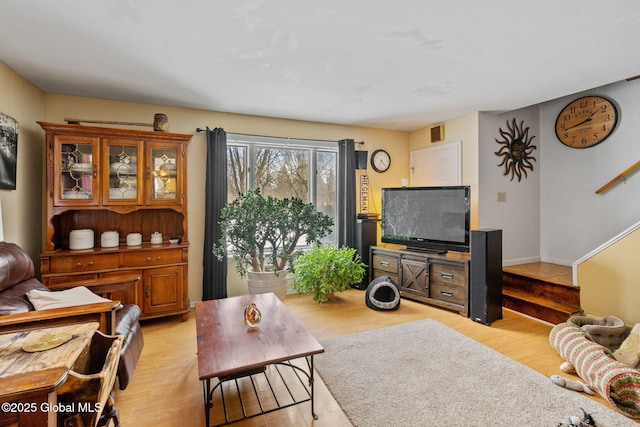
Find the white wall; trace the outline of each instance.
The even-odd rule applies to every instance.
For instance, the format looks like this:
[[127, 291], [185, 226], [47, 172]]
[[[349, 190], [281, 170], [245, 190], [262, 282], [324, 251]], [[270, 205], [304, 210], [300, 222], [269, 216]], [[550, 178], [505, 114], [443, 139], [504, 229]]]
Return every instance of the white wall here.
[[[540, 261], [540, 160], [544, 145], [541, 141], [538, 107], [531, 107], [502, 114], [481, 113], [479, 123], [479, 153], [478, 157], [479, 171], [479, 229], [491, 228], [503, 229], [503, 264], [506, 265]], [[537, 160], [532, 162], [534, 171], [526, 169], [527, 176], [518, 181], [517, 175], [511, 178], [511, 173], [504, 175], [505, 170], [504, 166], [498, 166], [504, 159], [494, 154], [503, 146], [495, 140], [504, 141], [498, 130], [508, 131], [507, 120], [511, 126], [514, 118], [518, 127], [524, 129], [529, 128], [528, 136], [532, 138], [529, 144], [538, 147], [529, 155]], [[498, 202], [498, 192], [506, 194], [506, 202]]]
[[[595, 194], [596, 190], [640, 159], [640, 124], [635, 118], [640, 115], [640, 80], [628, 82], [620, 82], [507, 113], [480, 113], [478, 129], [479, 139], [479, 223], [479, 228], [499, 228], [503, 230], [503, 261], [505, 265], [539, 261], [550, 262], [570, 266], [575, 261], [640, 220], [640, 170], [629, 176], [625, 184], [619, 183], [600, 195]], [[555, 135], [555, 120], [560, 111], [571, 101], [579, 97], [592, 94], [608, 97], [618, 106], [620, 118], [615, 132], [601, 144], [587, 149], [573, 149], [562, 144]], [[505, 129], [506, 121], [514, 118], [530, 128], [528, 133], [535, 136], [532, 142], [537, 148], [532, 154], [536, 159], [533, 172], [519, 182], [503, 175], [504, 168], [496, 166], [502, 161], [493, 153], [500, 148], [495, 139], [500, 139], [498, 128]], [[506, 192], [507, 202], [497, 202], [497, 192]]]
[[[569, 96], [540, 105], [540, 140], [543, 148], [540, 152], [540, 210], [541, 214], [540, 253], [543, 261], [569, 265], [603, 243], [640, 220], [640, 170], [629, 176], [626, 184], [619, 183], [598, 196], [595, 191], [640, 159], [640, 80], [624, 81]], [[570, 148], [559, 142], [554, 133], [555, 120], [559, 112], [572, 100], [584, 95], [600, 95], [611, 99], [618, 106], [620, 118], [615, 131], [609, 138], [594, 147], [583, 149]]]

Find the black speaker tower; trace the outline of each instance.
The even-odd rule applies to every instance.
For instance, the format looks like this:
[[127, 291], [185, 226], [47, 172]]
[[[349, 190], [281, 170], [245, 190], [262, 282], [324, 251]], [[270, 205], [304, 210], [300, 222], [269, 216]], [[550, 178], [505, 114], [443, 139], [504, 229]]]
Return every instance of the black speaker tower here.
[[488, 325], [494, 321], [502, 318], [502, 230], [496, 229], [471, 230], [470, 300], [470, 318], [474, 321]]
[[[369, 264], [369, 247], [377, 245], [377, 220], [365, 218], [360, 218], [356, 220], [355, 235], [355, 248], [357, 253], [365, 264]], [[370, 268], [366, 268], [366, 271], [361, 282], [352, 286], [353, 287], [361, 290], [366, 289], [370, 281], [369, 274]]]

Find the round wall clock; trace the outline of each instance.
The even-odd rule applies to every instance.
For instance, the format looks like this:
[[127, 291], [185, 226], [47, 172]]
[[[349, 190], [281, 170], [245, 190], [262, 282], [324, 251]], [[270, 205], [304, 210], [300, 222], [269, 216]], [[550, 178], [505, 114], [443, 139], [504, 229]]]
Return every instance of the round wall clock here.
[[388, 152], [382, 149], [377, 149], [372, 153], [370, 161], [372, 167], [375, 171], [380, 173], [385, 172], [389, 169], [391, 161], [390, 154], [389, 156]]
[[597, 96], [586, 96], [575, 100], [568, 104], [558, 115], [555, 126], [556, 135], [561, 142], [566, 145], [573, 148], [586, 148], [591, 147], [605, 140], [614, 130], [616, 126], [618, 118], [618, 112], [613, 102], [603, 97]]

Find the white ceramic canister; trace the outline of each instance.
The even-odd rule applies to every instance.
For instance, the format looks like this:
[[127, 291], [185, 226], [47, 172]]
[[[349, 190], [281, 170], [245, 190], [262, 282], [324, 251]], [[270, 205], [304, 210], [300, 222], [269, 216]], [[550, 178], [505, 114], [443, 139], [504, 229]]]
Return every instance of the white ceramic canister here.
[[72, 250], [78, 250], [89, 249], [93, 248], [94, 244], [94, 231], [91, 229], [79, 229], [77, 230], [72, 230], [69, 235], [69, 248]]
[[101, 234], [101, 247], [106, 248], [117, 247], [119, 244], [119, 233], [116, 231], [106, 231]]
[[157, 231], [153, 233], [152, 232], [150, 239], [150, 243], [153, 244], [161, 244], [163, 241], [162, 237], [162, 233], [161, 233]]
[[127, 246], [140, 246], [142, 243], [142, 234], [140, 233], [129, 233], [126, 238]]

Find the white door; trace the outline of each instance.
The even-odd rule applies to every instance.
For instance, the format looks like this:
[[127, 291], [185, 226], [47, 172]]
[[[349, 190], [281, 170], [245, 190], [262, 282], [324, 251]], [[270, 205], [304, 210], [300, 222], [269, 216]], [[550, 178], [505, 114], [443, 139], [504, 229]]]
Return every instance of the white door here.
[[442, 186], [461, 185], [462, 180], [461, 161], [461, 141], [434, 146], [433, 147], [411, 151], [410, 156], [410, 186], [414, 187], [425, 186]]

